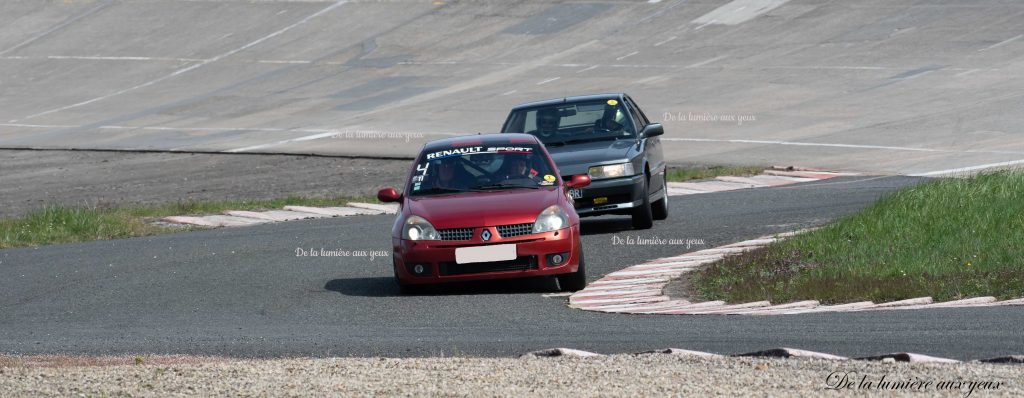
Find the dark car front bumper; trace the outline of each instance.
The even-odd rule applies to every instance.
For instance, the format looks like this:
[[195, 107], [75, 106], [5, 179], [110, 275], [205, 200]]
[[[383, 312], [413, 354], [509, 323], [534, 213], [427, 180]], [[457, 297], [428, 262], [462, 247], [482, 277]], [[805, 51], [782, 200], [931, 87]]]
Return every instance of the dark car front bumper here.
[[574, 206], [579, 216], [593, 216], [605, 214], [625, 214], [631, 212], [633, 208], [641, 206], [645, 195], [644, 186], [644, 174], [639, 174], [634, 176], [592, 181], [590, 185], [582, 190], [582, 198], [574, 200]]

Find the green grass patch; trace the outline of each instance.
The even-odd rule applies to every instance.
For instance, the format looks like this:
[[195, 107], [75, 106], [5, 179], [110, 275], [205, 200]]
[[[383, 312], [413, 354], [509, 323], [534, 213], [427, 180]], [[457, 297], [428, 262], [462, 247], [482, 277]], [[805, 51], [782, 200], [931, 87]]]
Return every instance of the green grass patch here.
[[708, 179], [720, 176], [744, 176], [757, 175], [764, 171], [767, 167], [753, 166], [705, 166], [701, 167], [670, 168], [667, 173], [667, 178], [669, 182], [682, 182], [694, 180]]
[[830, 303], [841, 303], [867, 300], [882, 302], [925, 296], [941, 301], [981, 296], [994, 296], [1005, 299], [1024, 296], [1024, 171], [1001, 171], [964, 179], [943, 179], [904, 189], [886, 196], [870, 207], [827, 226], [745, 254], [727, 258], [698, 273], [691, 279], [693, 292], [706, 299], [739, 302], [766, 300], [778, 303], [809, 299]]
[[259, 200], [198, 201], [187, 201], [147, 206], [138, 206], [111, 208], [97, 207], [86, 208], [54, 206], [33, 211], [21, 218], [0, 219], [0, 249], [5, 248], [124, 238], [175, 232], [193, 228], [173, 228], [156, 225], [149, 222], [162, 217], [180, 215], [220, 214], [229, 210], [258, 210], [279, 209], [288, 205], [317, 206], [341, 206], [351, 202], [379, 202], [373, 197], [352, 197], [318, 198], [288, 197], [279, 199]]

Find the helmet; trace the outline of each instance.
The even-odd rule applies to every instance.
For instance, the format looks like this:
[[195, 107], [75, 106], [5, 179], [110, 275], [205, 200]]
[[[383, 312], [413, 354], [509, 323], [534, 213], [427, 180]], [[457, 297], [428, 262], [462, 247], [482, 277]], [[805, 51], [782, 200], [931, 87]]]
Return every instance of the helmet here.
[[518, 174], [517, 166], [522, 165], [526, 167], [526, 170], [528, 170], [532, 167], [531, 162], [532, 164], [530, 155], [522, 154], [506, 154], [503, 160], [503, 164], [504, 164], [507, 172], [511, 174]]
[[626, 123], [626, 117], [621, 106], [615, 105], [606, 105], [601, 119], [596, 124], [603, 126], [609, 125], [613, 122], [619, 126], [624, 126]]
[[560, 121], [560, 116], [558, 110], [555, 108], [545, 108], [537, 111], [537, 120], [536, 122], [538, 130], [545, 130], [542, 126], [549, 126], [549, 130], [555, 130], [559, 127]]

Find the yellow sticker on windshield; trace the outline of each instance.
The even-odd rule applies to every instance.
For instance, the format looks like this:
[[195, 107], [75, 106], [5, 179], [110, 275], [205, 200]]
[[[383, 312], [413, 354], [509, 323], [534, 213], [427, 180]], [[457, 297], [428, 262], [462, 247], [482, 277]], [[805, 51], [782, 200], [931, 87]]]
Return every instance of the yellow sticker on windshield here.
[[618, 103], [618, 101], [614, 99], [611, 99], [607, 101], [607, 104], [611, 106], [616, 106]]
[[556, 180], [555, 176], [549, 174], [544, 176], [544, 180], [548, 182], [553, 182]]

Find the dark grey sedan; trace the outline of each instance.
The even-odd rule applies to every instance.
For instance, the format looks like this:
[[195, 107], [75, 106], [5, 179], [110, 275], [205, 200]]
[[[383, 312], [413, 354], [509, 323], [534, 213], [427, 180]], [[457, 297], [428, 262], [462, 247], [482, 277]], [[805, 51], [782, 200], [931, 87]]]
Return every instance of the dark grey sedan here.
[[665, 219], [668, 215], [668, 203], [666, 169], [659, 136], [664, 134], [661, 124], [651, 122], [627, 94], [617, 93], [560, 98], [523, 104], [513, 108], [502, 129], [503, 133], [527, 133], [539, 137], [556, 163], [564, 181], [574, 175], [588, 174], [592, 181], [588, 188], [570, 191], [579, 216], [610, 214], [631, 215], [634, 228], [641, 229], [651, 228], [654, 219]]

